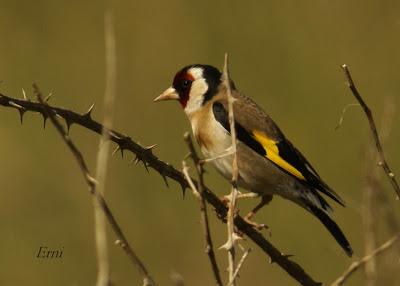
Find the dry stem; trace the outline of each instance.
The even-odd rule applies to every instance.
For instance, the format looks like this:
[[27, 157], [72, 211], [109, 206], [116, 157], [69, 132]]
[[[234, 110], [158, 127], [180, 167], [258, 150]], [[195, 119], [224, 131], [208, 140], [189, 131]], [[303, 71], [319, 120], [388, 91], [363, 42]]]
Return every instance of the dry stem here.
[[189, 133], [185, 133], [184, 138], [188, 146], [190, 153], [191, 158], [192, 158], [195, 165], [198, 178], [198, 183], [196, 188], [187, 172], [187, 168], [183, 160], [183, 168], [186, 178], [194, 193], [199, 200], [200, 205], [201, 223], [202, 223], [204, 236], [206, 253], [207, 253], [215, 279], [216, 285], [223, 286], [218, 265], [216, 259], [214, 251], [213, 243], [210, 230], [207, 209], [205, 202], [204, 193], [205, 186], [204, 185], [204, 169], [199, 157], [196, 152], [192, 141], [190, 137]]
[[[116, 74], [116, 57], [115, 38], [112, 14], [110, 11], [106, 11], [104, 20], [105, 22], [105, 51], [106, 73], [106, 85], [104, 99], [104, 115], [103, 124], [104, 128], [99, 143], [99, 147], [97, 155], [96, 174], [98, 192], [104, 196], [106, 177], [108, 162], [108, 156], [111, 142], [110, 144], [108, 133], [106, 130], [110, 130], [112, 127], [113, 115], [113, 109], [115, 96]], [[95, 236], [97, 257], [98, 265], [97, 286], [107, 286], [109, 283], [109, 266], [107, 248], [106, 221], [104, 214], [95, 197], [93, 197], [95, 221]]]
[[44, 114], [49, 118], [73, 154], [76, 159], [89, 188], [90, 193], [94, 195], [108, 220], [119, 241], [121, 246], [143, 277], [144, 286], [154, 286], [156, 285], [144, 265], [131, 248], [122, 230], [116, 221], [103, 196], [96, 188], [97, 183], [95, 179], [91, 176], [83, 157], [62, 126], [56, 118], [56, 114], [45, 102], [42, 98], [39, 88], [34, 83], [33, 86], [34, 92], [39, 102], [42, 106]]
[[347, 83], [354, 96], [360, 104], [364, 111], [368, 119], [370, 127], [375, 143], [378, 153], [380, 159], [378, 164], [383, 168], [392, 185], [394, 190], [396, 193], [398, 199], [400, 196], [400, 188], [397, 182], [394, 174], [391, 170], [386, 161], [384, 153], [379, 137], [372, 113], [371, 111], [359, 93], [354, 83], [347, 65], [343, 64], [342, 68], [344, 71], [346, 77]]
[[330, 285], [332, 286], [339, 286], [343, 284], [356, 270], [376, 256], [382, 253], [387, 250], [394, 245], [394, 243], [398, 241], [400, 235], [396, 235], [382, 245], [378, 248], [368, 255], [365, 256], [359, 260], [352, 263], [348, 269], [344, 272], [342, 276], [341, 276]]
[[[376, 214], [381, 208], [386, 209], [387, 205], [381, 205], [377, 195], [379, 190], [380, 192], [382, 188], [380, 181], [380, 173], [377, 172], [373, 165], [366, 164], [366, 180], [367, 184], [365, 188], [364, 195], [363, 220], [364, 222], [364, 248], [366, 254], [371, 253], [376, 247], [376, 230], [377, 226], [376, 219]], [[380, 126], [381, 126], [380, 131], [381, 143], [384, 144], [389, 135], [392, 123], [394, 112], [394, 106], [388, 98], [385, 98], [384, 105], [384, 109]], [[366, 278], [366, 286], [373, 286], [377, 284], [377, 263], [375, 258], [371, 258], [369, 262], [365, 263], [364, 267]], [[373, 146], [368, 145], [366, 152], [366, 158], [369, 159], [374, 158], [377, 162], [379, 159], [379, 155], [375, 154]], [[398, 229], [394, 232], [397, 233]]]
[[240, 270], [245, 261], [252, 249], [250, 247], [249, 249], [245, 251], [237, 265], [237, 266], [234, 272], [232, 281], [227, 284], [227, 286], [232, 286], [233, 283], [238, 276]]
[[232, 178], [231, 182], [232, 188], [231, 192], [228, 212], [227, 223], [227, 232], [228, 236], [227, 243], [223, 247], [228, 250], [228, 259], [229, 285], [235, 286], [235, 248], [236, 236], [234, 228], [234, 218], [236, 207], [236, 200], [238, 191], [237, 188], [238, 173], [237, 154], [235, 121], [234, 116], [234, 112], [233, 107], [234, 99], [231, 92], [231, 88], [229, 71], [228, 62], [228, 54], [225, 54], [224, 66], [223, 71], [223, 81], [226, 87], [228, 103], [228, 112], [230, 128], [230, 132], [232, 141], [231, 150], [233, 154], [232, 169]]

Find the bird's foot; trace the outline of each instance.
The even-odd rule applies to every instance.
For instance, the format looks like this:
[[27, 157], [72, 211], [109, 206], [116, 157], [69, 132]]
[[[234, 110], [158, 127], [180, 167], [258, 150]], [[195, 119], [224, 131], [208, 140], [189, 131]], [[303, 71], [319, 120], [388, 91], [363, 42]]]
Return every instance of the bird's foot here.
[[260, 231], [264, 229], [269, 230], [269, 227], [265, 224], [261, 224], [253, 221], [252, 218], [254, 215], [254, 213], [253, 212], [249, 212], [243, 219], [244, 221], [256, 229]]

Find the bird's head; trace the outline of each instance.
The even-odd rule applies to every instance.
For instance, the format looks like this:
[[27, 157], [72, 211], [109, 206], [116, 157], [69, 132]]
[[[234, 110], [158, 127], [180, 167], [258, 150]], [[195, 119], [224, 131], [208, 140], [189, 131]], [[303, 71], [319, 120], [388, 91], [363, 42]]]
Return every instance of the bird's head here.
[[173, 80], [172, 86], [167, 89], [153, 101], [174, 100], [178, 100], [185, 112], [189, 115], [198, 110], [218, 92], [219, 85], [221, 84], [221, 72], [213, 66], [196, 64], [184, 67], [184, 68], [177, 72]]

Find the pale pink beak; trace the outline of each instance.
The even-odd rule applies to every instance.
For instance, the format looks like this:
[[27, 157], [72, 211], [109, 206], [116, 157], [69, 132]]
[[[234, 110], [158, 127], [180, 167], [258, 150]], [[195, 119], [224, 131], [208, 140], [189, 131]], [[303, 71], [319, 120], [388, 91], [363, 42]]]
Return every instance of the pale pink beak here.
[[170, 87], [164, 91], [161, 95], [154, 99], [154, 102], [168, 100], [175, 100], [179, 99], [179, 96], [177, 92], [174, 87]]

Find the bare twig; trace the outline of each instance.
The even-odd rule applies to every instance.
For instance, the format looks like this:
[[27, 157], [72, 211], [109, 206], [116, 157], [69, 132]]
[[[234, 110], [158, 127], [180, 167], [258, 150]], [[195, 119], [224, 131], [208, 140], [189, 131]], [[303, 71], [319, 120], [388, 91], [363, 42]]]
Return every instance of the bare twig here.
[[[99, 143], [99, 147], [97, 155], [96, 174], [98, 192], [104, 196], [109, 151], [111, 143], [109, 140], [108, 130], [112, 129], [114, 99], [116, 94], [115, 90], [116, 80], [116, 57], [115, 38], [112, 14], [108, 9], [105, 14], [105, 51], [106, 73], [106, 85], [104, 99], [104, 115], [103, 124], [104, 128]], [[106, 221], [104, 214], [95, 197], [93, 197], [95, 217], [95, 235], [97, 258], [98, 263], [97, 286], [105, 286], [109, 285], [109, 266], [107, 248]]]
[[231, 88], [229, 71], [228, 62], [228, 54], [226, 53], [225, 55], [223, 73], [223, 81], [225, 85], [227, 93], [228, 107], [228, 112], [230, 128], [231, 140], [232, 138], [231, 152], [233, 153], [232, 168], [232, 178], [231, 182], [232, 188], [230, 198], [227, 221], [227, 230], [228, 238], [226, 244], [222, 247], [228, 249], [228, 261], [229, 283], [234, 286], [235, 286], [235, 278], [234, 274], [235, 268], [235, 243], [237, 239], [234, 228], [234, 218], [236, 207], [236, 200], [238, 191], [237, 188], [238, 173], [237, 154], [236, 137], [236, 133], [233, 107], [234, 99], [231, 92]]
[[182, 163], [182, 172], [188, 184], [188, 186], [192, 191], [193, 195], [198, 199], [200, 200], [201, 198], [199, 191], [198, 191], [196, 186], [193, 180], [190, 176], [189, 172], [189, 168], [187, 165], [185, 160], [183, 160]]
[[[377, 226], [376, 217], [376, 213], [380, 210], [388, 211], [387, 203], [381, 204], [382, 200], [378, 200], [378, 194], [384, 195], [381, 190], [382, 186], [380, 182], [380, 174], [372, 164], [366, 164], [366, 185], [364, 193], [363, 213], [364, 231], [364, 246], [365, 254], [371, 253], [376, 247]], [[394, 104], [389, 98], [385, 98], [384, 103], [384, 108], [380, 126], [380, 134], [382, 146], [384, 144], [389, 135], [393, 119], [394, 111]], [[364, 266], [367, 286], [373, 286], [377, 284], [377, 262], [375, 258], [371, 258]], [[366, 152], [366, 157], [369, 162], [373, 157], [377, 162], [379, 159], [379, 154], [376, 154], [375, 148], [372, 145], [368, 144]], [[391, 217], [387, 219], [387, 223], [395, 219], [395, 216], [391, 213]], [[397, 233], [400, 229], [395, 229], [392, 233]]]
[[354, 96], [362, 107], [368, 119], [370, 127], [380, 159], [378, 163], [383, 168], [393, 187], [397, 195], [398, 200], [400, 196], [400, 188], [395, 178], [394, 174], [391, 170], [386, 161], [383, 149], [379, 139], [379, 137], [372, 113], [371, 111], [360, 95], [354, 83], [347, 65], [343, 64], [342, 68], [344, 71], [346, 77], [347, 83]]
[[359, 260], [352, 263], [348, 269], [337, 279], [330, 285], [332, 286], [339, 286], [343, 284], [354, 272], [371, 259], [387, 250], [393, 246], [399, 239], [400, 235], [396, 235], [383, 244], [378, 248], [376, 249], [371, 253], [365, 256]]
[[231, 286], [238, 276], [240, 270], [249, 253], [250, 253], [252, 249], [250, 248], [245, 251], [237, 265], [237, 266], [234, 272], [232, 281], [230, 281], [227, 285], [227, 286]]
[[101, 193], [96, 190], [97, 181], [91, 176], [83, 157], [62, 126], [57, 120], [54, 112], [43, 100], [39, 89], [34, 83], [33, 86], [35, 94], [39, 102], [42, 106], [44, 114], [49, 118], [75, 157], [87, 183], [88, 184], [90, 193], [95, 196], [99, 204], [107, 218], [112, 228], [118, 239], [120, 245], [137, 268], [143, 278], [144, 285], [149, 286], [154, 286], [156, 285], [150, 275], [145, 266], [134, 252], [128, 242], [118, 223], [117, 223], [104, 198]]
[[[294, 279], [303, 285], [321, 285], [308, 275], [300, 265], [290, 259], [275, 247], [259, 232], [246, 222], [237, 214], [234, 222], [239, 231], [246, 235], [261, 249], [270, 257], [272, 263], [276, 263], [290, 275]], [[188, 184], [183, 173], [178, 170], [171, 165], [166, 163], [153, 154], [151, 148], [143, 147], [127, 136], [114, 130], [108, 130], [110, 140], [117, 144], [123, 150], [128, 150], [133, 153], [136, 157], [134, 161], [137, 162], [142, 161], [147, 168], [151, 168], [155, 170], [165, 179], [167, 177], [175, 181], [184, 189], [188, 188]], [[76, 124], [86, 128], [98, 134], [102, 134], [103, 126], [91, 118], [90, 113], [80, 114], [73, 111], [58, 107], [48, 105], [45, 107], [65, 120], [67, 125]], [[0, 105], [13, 108], [19, 110], [22, 108], [26, 111], [36, 112], [42, 115], [44, 120], [48, 117], [44, 106], [40, 103], [9, 97], [0, 93]], [[217, 214], [218, 218], [224, 221], [227, 213], [227, 209], [221, 200], [209, 189], [205, 187], [204, 196], [207, 202], [213, 206]]]
[[185, 132], [184, 138], [188, 146], [190, 153], [191, 158], [192, 158], [195, 165], [198, 178], [197, 189], [192, 182], [191, 184], [191, 179], [188, 175], [186, 166], [183, 160], [183, 169], [186, 169], [184, 172], [188, 181], [189, 185], [191, 185], [194, 193], [198, 194], [197, 196], [199, 200], [200, 206], [201, 221], [203, 228], [206, 252], [209, 258], [211, 266], [215, 279], [216, 285], [222, 286], [223, 285], [218, 265], [216, 259], [209, 224], [207, 209], [205, 202], [204, 193], [204, 170], [199, 157], [196, 152], [192, 141], [190, 137], [189, 133]]
[[[374, 176], [373, 171], [369, 168], [366, 174], [366, 184], [365, 189], [363, 195], [363, 212], [364, 240], [364, 250], [366, 254], [371, 253], [376, 247], [376, 229], [375, 212], [377, 211], [376, 198], [376, 193], [378, 182]], [[365, 263], [365, 267], [364, 267], [366, 278], [366, 286], [375, 286], [377, 277], [376, 260], [373, 256], [369, 261]]]
[[218, 155], [214, 157], [207, 158], [200, 160], [200, 163], [203, 164], [209, 163], [214, 161], [217, 160], [227, 157], [231, 156], [235, 153], [229, 150], [232, 148], [228, 148], [228, 150], [219, 155]]

